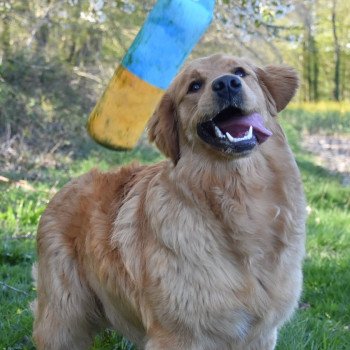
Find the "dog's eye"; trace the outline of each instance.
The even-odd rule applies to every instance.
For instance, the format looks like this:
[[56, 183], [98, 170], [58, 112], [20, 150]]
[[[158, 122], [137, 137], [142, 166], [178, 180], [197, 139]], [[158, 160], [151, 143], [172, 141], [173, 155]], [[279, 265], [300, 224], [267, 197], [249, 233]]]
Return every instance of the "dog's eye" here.
[[198, 81], [195, 81], [190, 84], [188, 89], [188, 93], [192, 93], [196, 92], [200, 90], [202, 86], [202, 82]]
[[245, 77], [247, 74], [243, 68], [237, 68], [234, 70], [234, 74], [239, 76], [240, 77]]

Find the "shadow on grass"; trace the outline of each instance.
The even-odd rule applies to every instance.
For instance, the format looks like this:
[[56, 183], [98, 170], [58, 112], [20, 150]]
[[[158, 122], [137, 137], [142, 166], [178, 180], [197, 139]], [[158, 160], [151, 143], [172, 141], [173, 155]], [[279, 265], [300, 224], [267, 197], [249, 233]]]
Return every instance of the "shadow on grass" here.
[[320, 178], [320, 179], [329, 181], [330, 180], [334, 180], [340, 182], [340, 177], [334, 174], [331, 174], [330, 171], [323, 167], [315, 164], [315, 163], [310, 160], [300, 157], [298, 157], [297, 162], [298, 165], [302, 173], [306, 175], [312, 175], [312, 176]]

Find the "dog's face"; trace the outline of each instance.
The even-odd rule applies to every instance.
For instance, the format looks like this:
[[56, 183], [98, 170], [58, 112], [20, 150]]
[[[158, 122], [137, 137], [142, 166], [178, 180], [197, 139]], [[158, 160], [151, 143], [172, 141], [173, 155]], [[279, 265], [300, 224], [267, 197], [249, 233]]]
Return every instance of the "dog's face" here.
[[181, 155], [181, 145], [187, 145], [192, 149], [200, 149], [205, 152], [213, 153], [224, 160], [248, 156], [270, 137], [274, 133], [270, 130], [275, 124], [274, 118], [279, 111], [283, 109], [294, 95], [298, 85], [298, 79], [294, 70], [285, 66], [269, 66], [262, 69], [257, 67], [243, 59], [222, 55], [216, 55], [195, 60], [188, 64], [176, 78], [162, 99], [149, 124], [149, 135], [151, 141], [155, 141], [158, 147], [176, 164]]

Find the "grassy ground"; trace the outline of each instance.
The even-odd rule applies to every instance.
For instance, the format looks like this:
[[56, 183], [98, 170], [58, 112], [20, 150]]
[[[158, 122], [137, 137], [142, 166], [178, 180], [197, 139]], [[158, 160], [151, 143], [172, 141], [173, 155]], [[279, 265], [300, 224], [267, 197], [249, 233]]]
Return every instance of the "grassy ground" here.
[[[313, 158], [302, 150], [299, 145], [301, 131], [305, 130], [331, 133], [336, 131], [349, 132], [350, 114], [347, 110], [343, 112], [336, 106], [329, 110], [314, 112], [315, 108], [295, 106], [289, 111], [284, 112], [281, 119], [297, 157], [298, 163], [301, 169], [309, 204], [307, 255], [304, 266], [305, 282], [302, 300], [304, 308], [299, 310], [293, 319], [281, 331], [278, 346], [278, 350], [331, 350], [350, 349], [350, 188], [342, 187], [338, 177], [330, 175], [326, 170], [315, 165]], [[45, 170], [39, 180], [19, 183], [18, 179], [25, 174], [1, 174], [16, 179], [8, 182], [0, 181], [0, 316], [0, 349], [34, 349], [31, 338], [32, 316], [28, 305], [36, 294], [31, 279], [31, 266], [35, 259], [35, 232], [38, 220], [48, 201], [59, 188], [72, 177], [82, 173], [94, 166], [106, 169], [111, 166], [128, 162], [135, 158], [142, 161], [151, 162], [159, 159], [159, 154], [148, 150], [137, 150], [127, 153], [118, 153], [102, 149], [98, 153], [90, 155], [87, 159], [74, 160], [69, 166], [53, 171]], [[127, 349], [129, 345], [114, 333], [107, 331], [96, 339], [94, 349]]]

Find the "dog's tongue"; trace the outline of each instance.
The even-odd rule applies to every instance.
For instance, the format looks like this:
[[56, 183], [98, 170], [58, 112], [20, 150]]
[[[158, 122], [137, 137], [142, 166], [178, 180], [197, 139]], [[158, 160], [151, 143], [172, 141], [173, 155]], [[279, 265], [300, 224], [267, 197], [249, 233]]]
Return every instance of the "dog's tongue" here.
[[230, 118], [220, 122], [218, 120], [217, 125], [223, 133], [229, 132], [233, 137], [242, 137], [248, 131], [250, 126], [254, 127], [253, 128], [253, 132], [257, 139], [259, 143], [265, 142], [272, 134], [272, 132], [266, 128], [263, 123], [263, 119], [261, 115], [257, 113], [252, 114], [247, 116], [237, 117]]

